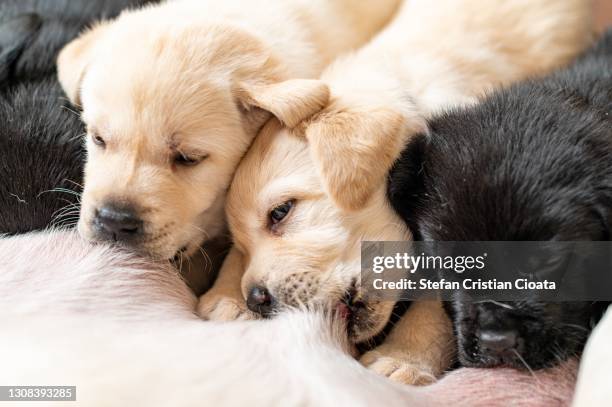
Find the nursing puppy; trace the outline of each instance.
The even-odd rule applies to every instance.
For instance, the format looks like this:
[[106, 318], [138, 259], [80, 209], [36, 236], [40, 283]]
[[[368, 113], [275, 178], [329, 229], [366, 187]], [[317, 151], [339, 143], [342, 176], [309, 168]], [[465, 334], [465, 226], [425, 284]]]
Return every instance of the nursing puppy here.
[[57, 226], [74, 226], [78, 212], [78, 194], [82, 180], [84, 153], [81, 137], [84, 131], [75, 109], [65, 98], [55, 76], [55, 60], [60, 49], [94, 19], [114, 15], [125, 7], [142, 4], [143, 0], [85, 1], [63, 0], [8, 0], [0, 3], [0, 124], [0, 215], [0, 234], [13, 234], [43, 229], [53, 224]]
[[179, 0], [122, 14], [118, 19], [98, 24], [64, 49], [58, 60], [59, 78], [70, 99], [83, 108], [82, 117], [87, 126], [88, 152], [79, 228], [82, 235], [91, 240], [115, 241], [153, 256], [166, 259], [182, 254], [192, 255], [203, 241], [219, 235], [225, 227], [223, 210], [226, 192], [235, 168], [261, 126], [273, 115], [291, 127], [327, 104], [328, 88], [319, 82], [296, 78], [314, 78], [339, 53], [351, 50], [363, 44], [391, 18], [400, 0], [332, 1], [270, 0], [251, 2], [240, 0]]
[[[390, 175], [389, 194], [391, 202], [419, 239], [438, 241], [569, 241], [610, 240], [612, 223], [612, 30], [599, 43], [570, 67], [541, 80], [532, 80], [491, 95], [474, 108], [452, 110], [430, 121], [430, 134], [416, 137], [408, 145]], [[548, 303], [535, 301], [467, 303], [460, 292], [449, 308], [457, 335], [460, 362], [466, 366], [507, 366], [534, 368], [545, 367], [580, 352], [593, 325], [605, 304], [589, 302], [570, 302]]]
[[[407, 139], [425, 128], [425, 117], [444, 106], [468, 103], [487, 89], [562, 64], [584, 47], [589, 40], [589, 2], [544, 0], [495, 3], [479, 0], [446, 0], [434, 7], [426, 1], [407, 2], [391, 25], [360, 51], [332, 65], [320, 79], [331, 88], [331, 101], [324, 109], [290, 130], [274, 120], [263, 129], [237, 170], [228, 198], [227, 214], [235, 245], [215, 287], [201, 299], [200, 310], [206, 317], [220, 319], [251, 318], [256, 314], [271, 315], [282, 306], [322, 304], [333, 306], [347, 319], [349, 338], [356, 343], [367, 342], [381, 332], [390, 318], [395, 303], [371, 298], [360, 286], [360, 246], [362, 240], [410, 240], [412, 235], [387, 201], [385, 178]], [[428, 383], [448, 367], [452, 353], [452, 328], [439, 302], [416, 302], [399, 321], [381, 346], [365, 354], [360, 360], [373, 369], [398, 381], [409, 383]], [[245, 310], [245, 297], [250, 311]]]

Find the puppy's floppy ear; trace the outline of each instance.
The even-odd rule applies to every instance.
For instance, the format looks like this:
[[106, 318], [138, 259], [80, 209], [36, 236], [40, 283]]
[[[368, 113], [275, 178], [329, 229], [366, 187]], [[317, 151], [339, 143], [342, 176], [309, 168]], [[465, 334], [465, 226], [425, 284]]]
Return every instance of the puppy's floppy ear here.
[[412, 135], [425, 129], [425, 122], [417, 115], [410, 119], [396, 111], [388, 109], [378, 108], [374, 109], [339, 109], [323, 113], [306, 125], [304, 131], [309, 143], [313, 157], [328, 193], [339, 207], [348, 211], [360, 209], [366, 204], [373, 193], [384, 184], [388, 173], [404, 146], [405, 142]]
[[292, 128], [321, 110], [328, 104], [330, 92], [328, 86], [319, 80], [299, 79], [293, 79], [275, 83], [259, 84], [240, 83], [235, 91], [237, 99], [244, 110], [248, 112], [254, 108], [260, 108], [273, 114], [285, 126]]
[[80, 91], [82, 81], [87, 69], [95, 57], [98, 43], [104, 36], [108, 30], [109, 22], [101, 22], [84, 32], [76, 39], [71, 42], [62, 49], [57, 60], [57, 66], [59, 82], [72, 103], [76, 105], [80, 105]]
[[42, 24], [41, 18], [36, 14], [21, 14], [7, 21], [0, 23], [0, 82], [7, 79], [15, 63], [18, 59], [21, 53], [28, 45], [34, 36], [39, 30]]

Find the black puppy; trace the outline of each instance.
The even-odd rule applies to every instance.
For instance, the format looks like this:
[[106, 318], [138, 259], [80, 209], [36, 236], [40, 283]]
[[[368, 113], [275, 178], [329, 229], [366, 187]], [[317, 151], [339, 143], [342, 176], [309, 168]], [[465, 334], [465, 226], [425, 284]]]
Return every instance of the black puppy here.
[[0, 180], [0, 233], [14, 234], [43, 229], [50, 225], [67, 226], [75, 222], [78, 215], [78, 198], [73, 191], [79, 191], [82, 175], [82, 168], [85, 154], [80, 137], [84, 131], [78, 115], [72, 112], [74, 108], [67, 105], [63, 106], [63, 94], [60, 86], [52, 79], [42, 79], [37, 81], [18, 84], [0, 98]]
[[143, 5], [152, 1], [140, 0], [3, 0], [0, 5], [0, 234], [13, 234], [43, 229], [50, 225], [69, 226], [74, 224], [78, 215], [78, 197], [73, 191], [79, 191], [85, 154], [80, 136], [85, 132], [76, 108], [69, 105], [55, 77], [55, 58], [63, 46], [94, 20], [114, 16], [124, 8]]
[[[420, 135], [408, 145], [390, 174], [388, 194], [393, 206], [414, 231], [417, 239], [431, 241], [593, 241], [610, 240], [612, 227], [612, 30], [589, 51], [570, 67], [541, 80], [528, 81], [492, 94], [476, 107], [451, 111], [430, 121], [430, 136]], [[460, 293], [447, 306], [456, 330], [460, 362], [466, 366], [506, 366], [541, 368], [580, 352], [593, 325], [605, 304], [589, 302], [548, 303], [536, 301], [508, 302], [465, 302]]]

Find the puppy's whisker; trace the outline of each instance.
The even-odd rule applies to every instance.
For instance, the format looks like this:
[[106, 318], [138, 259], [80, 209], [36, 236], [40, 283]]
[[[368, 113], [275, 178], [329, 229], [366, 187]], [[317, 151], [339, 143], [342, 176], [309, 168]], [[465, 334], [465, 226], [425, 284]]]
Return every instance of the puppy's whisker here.
[[57, 98], [59, 102], [60, 101], [70, 103], [79, 109], [83, 108], [82, 107], [80, 104], [75, 101], [72, 101], [68, 98], [64, 96], [61, 96]]
[[521, 362], [530, 373], [533, 378], [537, 381], [538, 379], [533, 370], [526, 361], [516, 349], [512, 349], [512, 350], [515, 355]]
[[76, 182], [70, 179], [64, 177], [63, 182], [68, 182], [81, 189], [85, 188], [83, 186], [83, 185]]
[[69, 204], [59, 209], [52, 214], [51, 224], [53, 224], [59, 220], [63, 218], [75, 215], [78, 217], [80, 213], [79, 204], [75, 203], [69, 203]]
[[54, 214], [59, 213], [70, 210], [77, 210], [80, 208], [80, 204], [78, 203], [68, 201], [64, 201], [68, 204], [64, 206], [57, 210], [56, 210]]
[[208, 232], [207, 232], [198, 226], [194, 224], [189, 225], [196, 230], [200, 232], [204, 235], [205, 239], [206, 240], [210, 240], [210, 236]]
[[52, 222], [48, 227], [49, 230], [58, 229], [70, 229], [75, 227], [78, 223], [78, 219], [67, 219], [57, 222]]
[[205, 268], [204, 272], [207, 272], [211, 270], [213, 266], [213, 264], [212, 260], [208, 254], [202, 247], [198, 247], [199, 252], [201, 253], [206, 262], [205, 267], [206, 265], [206, 270]]
[[489, 300], [484, 300], [480, 301], [476, 301], [474, 302], [478, 304], [485, 303], [490, 303], [498, 306], [504, 308], [512, 310], [516, 309], [515, 308], [515, 307], [509, 304], [500, 302], [499, 301]]
[[71, 204], [59, 209], [52, 214], [52, 217], [64, 216], [67, 214], [78, 214], [79, 210], [78, 206], [74, 206]]
[[65, 105], [62, 105], [61, 107], [62, 109], [67, 111], [71, 113], [80, 118], [81, 116], [81, 114], [77, 111], [76, 111]]
[[80, 209], [80, 204], [77, 202], [73, 202], [66, 200], [63, 201], [67, 203], [67, 205], [63, 207], [56, 211], [56, 213], [61, 211], [70, 210], [76, 210]]
[[69, 212], [75, 214], [79, 214], [80, 216], [81, 208], [81, 204], [80, 202], [72, 203], [69, 201], [64, 201], [68, 203], [65, 207], [61, 208], [54, 213], [54, 215], [63, 215]]
[[64, 198], [59, 199], [67, 204], [71, 205], [73, 204], [80, 208], [81, 202], [79, 197], [77, 197], [76, 200], [76, 202], [74, 202], [65, 198]]
[[81, 139], [85, 141], [85, 136], [86, 138], [87, 133], [80, 133], [71, 137], [69, 140], [73, 142], [77, 140]]
[[76, 196], [76, 197], [80, 198], [82, 194], [76, 191], [71, 190], [66, 188], [62, 188], [58, 187], [59, 188], [54, 188], [50, 190], [46, 190], [41, 192], [37, 195], [37, 198], [46, 193], [54, 193], [52, 192], [64, 193]]
[[54, 222], [60, 221], [64, 222], [69, 221], [78, 221], [79, 217], [74, 215], [70, 216], [66, 215], [67, 216], [61, 216], [54, 219]]

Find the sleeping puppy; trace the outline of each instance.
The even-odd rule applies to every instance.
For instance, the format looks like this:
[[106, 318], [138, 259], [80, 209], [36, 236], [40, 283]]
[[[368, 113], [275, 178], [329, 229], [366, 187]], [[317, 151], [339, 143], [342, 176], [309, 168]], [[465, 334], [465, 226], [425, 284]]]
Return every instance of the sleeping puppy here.
[[100, 0], [94, 1], [54, 0], [9, 0], [0, 3], [0, 124], [0, 215], [0, 234], [14, 234], [43, 229], [49, 226], [74, 226], [78, 212], [78, 192], [80, 188], [84, 158], [81, 136], [84, 130], [75, 108], [66, 101], [55, 76], [55, 59], [62, 46], [76, 36], [83, 27], [97, 18], [114, 15], [125, 7], [142, 4], [143, 0]]
[[[368, 296], [360, 286], [360, 249], [362, 240], [385, 241], [411, 240], [411, 233], [389, 204], [386, 195], [386, 176], [406, 140], [425, 128], [425, 117], [444, 106], [468, 103], [487, 89], [563, 63], [582, 49], [589, 40], [589, 2], [548, 0], [508, 2], [501, 6], [484, 0], [446, 0], [434, 8], [426, 1], [407, 2], [391, 25], [360, 51], [339, 61], [326, 70], [321, 81], [331, 88], [330, 104], [291, 130], [274, 119], [266, 125], [239, 166], [228, 196], [227, 214], [235, 245], [215, 287], [200, 300], [200, 312], [208, 318], [225, 319], [272, 315], [284, 306], [323, 305], [336, 309], [348, 322], [348, 335], [353, 343], [367, 343], [382, 331], [390, 320], [395, 304]], [[414, 304], [396, 324], [382, 345], [362, 356], [361, 362], [399, 382], [421, 384], [430, 382], [448, 367], [453, 352], [451, 326], [439, 302], [420, 302]]]
[[337, 55], [363, 44], [391, 18], [400, 0], [367, 1], [337, 0], [333, 1], [269, 0], [253, 2], [238, 0], [179, 0], [123, 14], [115, 20], [100, 23], [64, 49], [58, 59], [59, 79], [70, 99], [83, 108], [82, 118], [87, 126], [87, 160], [79, 230], [86, 239], [97, 241], [114, 241], [155, 257], [164, 259], [193, 254], [202, 242], [221, 234], [226, 226], [223, 211], [226, 192], [235, 169], [260, 127], [273, 115], [291, 127], [326, 104], [329, 92], [323, 84], [302, 78], [314, 78]]
[[[610, 240], [612, 221], [612, 30], [599, 43], [570, 67], [541, 80], [532, 80], [493, 94], [476, 107], [449, 111], [430, 121], [430, 134], [413, 138], [397, 163], [389, 178], [389, 197], [394, 207], [408, 223], [419, 239], [438, 241], [569, 241]], [[547, 303], [535, 301], [467, 303], [459, 292], [456, 299], [448, 305], [457, 335], [460, 362], [466, 366], [489, 366], [506, 365], [514, 367], [542, 368], [579, 353], [604, 304], [589, 302], [569, 302]]]

